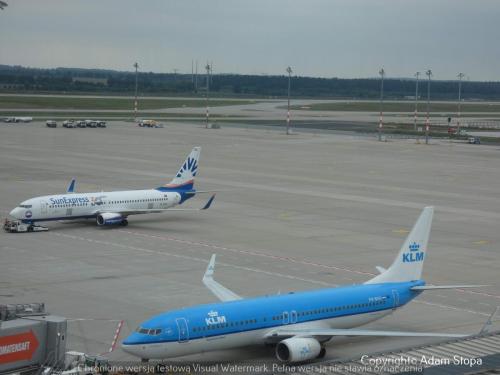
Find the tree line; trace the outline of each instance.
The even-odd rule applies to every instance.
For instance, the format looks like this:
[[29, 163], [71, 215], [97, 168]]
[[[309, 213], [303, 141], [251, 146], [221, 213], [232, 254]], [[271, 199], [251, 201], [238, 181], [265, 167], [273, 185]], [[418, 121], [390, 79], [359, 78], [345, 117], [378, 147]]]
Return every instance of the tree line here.
[[[29, 92], [58, 92], [132, 94], [135, 89], [135, 73], [111, 70], [68, 68], [40, 69], [16, 66], [0, 65], [0, 91]], [[294, 76], [291, 82], [291, 91], [293, 97], [329, 98], [377, 99], [380, 95], [380, 80], [375, 78], [342, 79], [338, 78], [321, 78]], [[234, 96], [283, 97], [287, 95], [288, 76], [223, 74], [217, 74], [209, 78], [210, 95], [221, 96]], [[168, 73], [138, 72], [138, 90], [141, 95], [202, 95], [206, 92], [206, 75], [177, 74]], [[472, 100], [500, 100], [500, 82], [464, 81], [462, 85], [462, 98]], [[408, 78], [391, 79], [387, 77], [384, 82], [384, 98], [389, 99], [413, 98], [415, 94], [415, 80]], [[458, 94], [458, 81], [431, 81], [431, 99], [454, 100]], [[419, 97], [426, 99], [427, 81], [421, 81]]]

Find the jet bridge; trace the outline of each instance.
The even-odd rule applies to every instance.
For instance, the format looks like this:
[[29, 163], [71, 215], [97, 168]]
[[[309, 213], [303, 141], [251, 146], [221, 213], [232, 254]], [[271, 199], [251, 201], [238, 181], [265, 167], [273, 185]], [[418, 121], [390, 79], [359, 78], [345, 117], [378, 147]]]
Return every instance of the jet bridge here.
[[64, 358], [66, 349], [67, 327], [67, 319], [47, 314], [44, 303], [31, 303], [29, 304], [0, 304], [0, 374], [35, 374], [43, 365], [59, 366], [64, 363]]

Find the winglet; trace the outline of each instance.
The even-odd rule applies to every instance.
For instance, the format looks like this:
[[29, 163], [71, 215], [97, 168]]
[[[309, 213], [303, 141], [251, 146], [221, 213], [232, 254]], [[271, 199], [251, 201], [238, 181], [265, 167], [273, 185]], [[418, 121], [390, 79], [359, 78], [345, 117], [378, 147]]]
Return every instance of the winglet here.
[[210, 260], [205, 273], [202, 280], [205, 286], [217, 297], [222, 301], [226, 302], [227, 301], [232, 301], [241, 299], [242, 298], [235, 293], [220, 284], [213, 279], [213, 274], [214, 274], [216, 254], [213, 254]]
[[215, 266], [216, 254], [213, 254], [210, 260], [203, 278], [204, 282], [207, 278], [212, 278], [214, 273]]
[[[206, 210], [206, 209], [210, 208], [211, 205], [215, 198], [215, 194], [213, 194], [202, 209], [202, 210]], [[215, 255], [213, 257], [215, 260]]]
[[500, 309], [500, 306], [497, 306], [493, 313], [492, 313], [488, 319], [484, 324], [479, 333], [479, 335], [483, 335], [489, 333], [491, 329], [492, 325], [492, 321], [495, 316], [496, 316]]
[[68, 185], [67, 188], [67, 193], [74, 193], [75, 191], [76, 180], [77, 179], [73, 178], [72, 179]]

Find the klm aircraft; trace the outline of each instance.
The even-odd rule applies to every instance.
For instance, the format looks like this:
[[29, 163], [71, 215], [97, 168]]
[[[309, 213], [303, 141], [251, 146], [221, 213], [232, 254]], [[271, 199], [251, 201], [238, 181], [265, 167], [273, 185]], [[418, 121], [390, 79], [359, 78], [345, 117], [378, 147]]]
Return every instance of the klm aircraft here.
[[301, 362], [323, 357], [326, 353], [325, 344], [332, 338], [338, 336], [397, 336], [420, 337], [465, 337], [461, 334], [369, 330], [355, 328], [385, 317], [405, 305], [426, 290], [474, 287], [479, 285], [463, 285], [429, 286], [421, 278], [423, 265], [426, 255], [434, 207], [426, 207], [423, 211], [389, 269], [378, 267], [380, 274], [361, 285], [332, 288], [245, 299], [213, 280], [215, 258], [213, 254], [202, 281], [222, 302], [185, 308], [164, 313], [145, 321], [122, 344], [123, 350], [142, 359], [162, 359], [217, 350], [227, 349], [257, 344], [276, 344], [276, 356], [278, 360], [290, 363]]
[[[22, 202], [10, 212], [11, 216], [25, 223], [33, 223], [42, 221], [86, 219], [95, 219], [98, 226], [115, 225], [128, 225], [128, 216], [137, 214], [160, 213], [167, 210], [182, 211], [192, 211], [192, 209], [173, 209], [172, 207], [179, 205], [201, 192], [194, 189], [194, 179], [197, 173], [201, 147], [194, 147], [182, 165], [175, 177], [170, 183], [153, 189], [87, 193], [75, 193], [75, 180], [73, 179], [68, 186], [66, 194], [35, 197]], [[208, 209], [213, 201], [213, 195], [202, 209]]]

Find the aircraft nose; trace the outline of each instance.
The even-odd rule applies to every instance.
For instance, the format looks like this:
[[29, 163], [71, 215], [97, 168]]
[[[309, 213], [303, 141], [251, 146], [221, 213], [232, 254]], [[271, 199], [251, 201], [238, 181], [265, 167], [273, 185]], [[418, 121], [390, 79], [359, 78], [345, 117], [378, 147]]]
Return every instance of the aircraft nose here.
[[121, 343], [121, 346], [122, 350], [128, 353], [141, 358], [143, 357], [143, 349], [141, 343], [143, 342], [134, 334], [133, 334], [129, 336]]
[[21, 218], [19, 217], [20, 213], [19, 211], [20, 211], [19, 207], [18, 207], [14, 208], [14, 209], [10, 211], [10, 216], [11, 216], [15, 218], [17, 219]]

